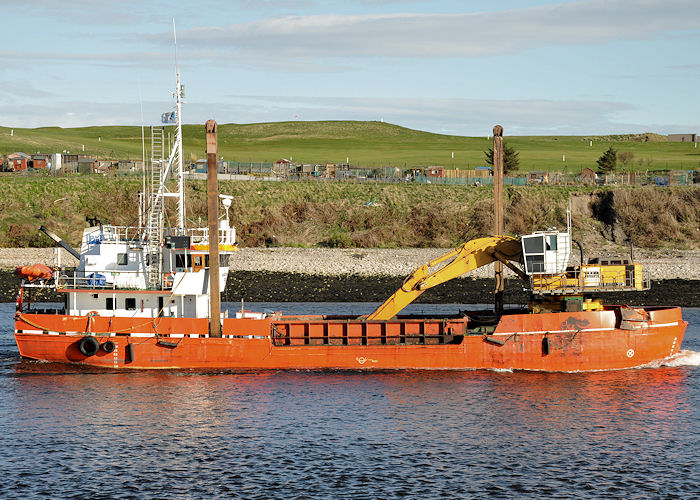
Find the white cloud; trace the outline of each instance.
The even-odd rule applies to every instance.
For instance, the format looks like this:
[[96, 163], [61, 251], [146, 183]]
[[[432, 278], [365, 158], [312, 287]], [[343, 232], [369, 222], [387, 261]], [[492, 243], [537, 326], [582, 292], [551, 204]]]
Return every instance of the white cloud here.
[[[584, 44], [598, 44], [616, 40], [637, 40], [652, 39], [670, 33], [700, 29], [700, 3], [695, 0], [623, 0], [612, 2], [605, 0], [583, 1], [496, 12], [441, 14], [416, 14], [324, 15], [279, 17], [223, 27], [213, 26], [193, 28], [178, 34], [187, 46], [215, 48], [222, 52], [243, 51], [249, 54], [276, 54], [278, 58], [351, 57], [472, 57], [516, 53], [551, 45]], [[163, 41], [164, 35], [153, 38]]]
[[58, 94], [55, 93], [35, 88], [32, 83], [24, 80], [10, 81], [12, 80], [0, 80], [0, 102], [14, 102], [17, 98], [36, 99], [44, 99], [54, 97]]

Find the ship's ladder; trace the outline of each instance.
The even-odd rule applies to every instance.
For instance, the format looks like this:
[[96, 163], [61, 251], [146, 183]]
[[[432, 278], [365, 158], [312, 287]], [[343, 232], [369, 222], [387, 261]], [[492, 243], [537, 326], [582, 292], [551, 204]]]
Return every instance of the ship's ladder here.
[[161, 261], [162, 251], [161, 242], [163, 238], [163, 202], [162, 191], [163, 173], [165, 162], [165, 134], [164, 127], [151, 127], [151, 165], [150, 188], [150, 209], [148, 215], [147, 229], [149, 270], [148, 281], [150, 288], [161, 288]]

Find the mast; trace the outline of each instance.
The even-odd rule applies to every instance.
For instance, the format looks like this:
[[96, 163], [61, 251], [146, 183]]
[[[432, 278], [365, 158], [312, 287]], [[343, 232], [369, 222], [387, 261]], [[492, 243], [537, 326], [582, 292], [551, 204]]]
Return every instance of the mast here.
[[146, 161], [145, 138], [145, 130], [143, 108], [143, 100], [140, 82], [139, 84], [139, 97], [140, 101], [141, 123], [142, 153], [142, 189], [139, 195], [139, 231], [141, 231], [145, 223], [147, 206], [146, 175]]
[[180, 82], [177, 54], [177, 45], [175, 23], [173, 18], [173, 29], [175, 54], [176, 92], [175, 90], [176, 102], [176, 141], [172, 152], [176, 155], [175, 169], [178, 185], [178, 199], [177, 203], [178, 213], [178, 231], [180, 235], [185, 234], [185, 210], [184, 187], [184, 173], [183, 162], [182, 139], [181, 113], [182, 107], [182, 99], [184, 96], [184, 87]]
[[[171, 123], [174, 117], [175, 129], [175, 141], [171, 149], [166, 142], [165, 126], [151, 128], [151, 160], [149, 204], [145, 233], [148, 243], [147, 266], [149, 266], [148, 279], [149, 289], [162, 289], [162, 246], [164, 235], [163, 223], [164, 219], [165, 197], [177, 197], [178, 222], [175, 233], [182, 236], [186, 233], [185, 224], [184, 173], [182, 158], [182, 131], [181, 124], [182, 98], [184, 94], [184, 88], [180, 82], [180, 77], [177, 62], [177, 52], [175, 28], [175, 23], [173, 18], [173, 24], [175, 47], [175, 65], [176, 87], [175, 92], [171, 92], [176, 98], [176, 108], [175, 113], [165, 113], [162, 118], [162, 123]], [[167, 181], [173, 170], [178, 182], [177, 192], [169, 192], [167, 188]], [[166, 146], [169, 151], [169, 157], [165, 158]]]
[[219, 257], [218, 216], [217, 154], [217, 124], [215, 120], [207, 120], [206, 125], [207, 182], [208, 217], [209, 239], [209, 272], [210, 294], [210, 337], [221, 338], [220, 310]]
[[[493, 129], [494, 136], [493, 141], [494, 191], [494, 231], [496, 236], [502, 236], [504, 232], [503, 201], [503, 175], [504, 171], [503, 160], [503, 127], [497, 124]], [[503, 312], [503, 293], [504, 289], [503, 274], [503, 263], [497, 260], [494, 264], [495, 292], [495, 313], [500, 316]]]

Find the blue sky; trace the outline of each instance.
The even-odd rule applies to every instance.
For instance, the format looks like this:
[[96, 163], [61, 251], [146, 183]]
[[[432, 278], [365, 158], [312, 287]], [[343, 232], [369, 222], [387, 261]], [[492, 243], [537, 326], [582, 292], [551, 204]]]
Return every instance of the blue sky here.
[[157, 123], [161, 113], [173, 108], [169, 89], [174, 89], [173, 17], [177, 26], [179, 68], [187, 95], [182, 121], [201, 124], [212, 117], [222, 124], [302, 120], [381, 120], [416, 129], [467, 136], [484, 136], [499, 122], [507, 135], [573, 135], [651, 132], [655, 133], [700, 132], [700, 0], [457, 1], [389, 0], [231, 0], [227, 1], [133, 0], [0, 0], [2, 23], [0, 57], [0, 126], [22, 127], [140, 124], [142, 99], [146, 125]]

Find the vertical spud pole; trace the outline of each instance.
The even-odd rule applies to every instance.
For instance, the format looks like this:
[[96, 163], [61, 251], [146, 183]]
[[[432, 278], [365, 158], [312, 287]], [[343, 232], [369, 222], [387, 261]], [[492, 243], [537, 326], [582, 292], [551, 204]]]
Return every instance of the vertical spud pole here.
[[[493, 141], [494, 189], [494, 233], [498, 236], [503, 235], [504, 231], [503, 200], [503, 127], [497, 124], [493, 129], [494, 136]], [[499, 261], [495, 261], [494, 266], [495, 290], [495, 311], [497, 315], [501, 315], [503, 311], [503, 293], [504, 289], [503, 272], [503, 264]]]
[[209, 249], [209, 271], [210, 293], [210, 314], [209, 329], [210, 337], [221, 338], [221, 331], [219, 261], [218, 214], [217, 151], [217, 123], [213, 120], [207, 120], [206, 125], [207, 182]]

